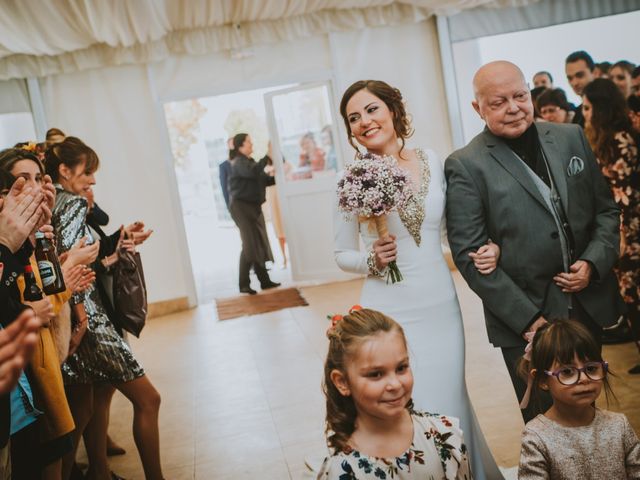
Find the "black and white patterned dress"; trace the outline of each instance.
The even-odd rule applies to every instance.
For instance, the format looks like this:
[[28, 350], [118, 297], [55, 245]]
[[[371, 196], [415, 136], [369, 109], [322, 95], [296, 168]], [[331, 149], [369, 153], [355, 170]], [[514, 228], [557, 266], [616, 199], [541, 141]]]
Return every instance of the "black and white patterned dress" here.
[[[130, 348], [118, 333], [105, 311], [94, 282], [87, 290], [72, 297], [71, 304], [83, 302], [88, 319], [87, 330], [76, 352], [68, 357], [62, 367], [64, 384], [121, 383], [131, 381], [144, 375], [144, 370], [135, 358]], [[56, 201], [54, 206], [52, 223], [56, 234], [58, 254], [68, 251], [82, 237], [87, 237], [87, 245], [95, 242], [86, 224], [88, 205], [86, 199], [62, 189], [61, 185], [56, 185]]]

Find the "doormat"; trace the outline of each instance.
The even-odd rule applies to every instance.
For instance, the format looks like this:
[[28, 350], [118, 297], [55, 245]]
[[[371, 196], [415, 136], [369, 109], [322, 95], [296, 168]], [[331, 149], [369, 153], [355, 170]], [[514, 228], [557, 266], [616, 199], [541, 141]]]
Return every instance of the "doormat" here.
[[276, 311], [288, 308], [308, 305], [307, 301], [303, 298], [300, 292], [297, 288], [289, 288], [285, 289], [276, 289], [256, 295], [243, 295], [234, 297], [215, 299], [219, 320], [224, 320]]

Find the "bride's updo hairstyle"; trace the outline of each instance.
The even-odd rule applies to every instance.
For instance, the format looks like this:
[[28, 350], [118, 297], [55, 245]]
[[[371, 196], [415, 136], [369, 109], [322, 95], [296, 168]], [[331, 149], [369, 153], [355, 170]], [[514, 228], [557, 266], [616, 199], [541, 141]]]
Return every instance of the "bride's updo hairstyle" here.
[[402, 95], [399, 89], [392, 87], [384, 81], [376, 80], [361, 80], [352, 84], [344, 93], [340, 105], [340, 110], [348, 135], [348, 140], [351, 146], [357, 150], [357, 146], [354, 144], [353, 137], [346, 110], [348, 102], [356, 93], [362, 90], [366, 90], [384, 102], [392, 114], [395, 133], [402, 143], [401, 150], [404, 148], [406, 139], [413, 135], [414, 131], [411, 125], [411, 118], [407, 113]]
[[86, 145], [83, 141], [76, 137], [69, 136], [59, 143], [56, 143], [50, 146], [45, 153], [45, 165], [46, 173], [51, 176], [54, 183], [59, 182], [60, 175], [59, 170], [60, 165], [64, 164], [71, 170], [75, 169], [78, 165], [84, 164], [85, 171], [91, 173], [95, 172], [99, 166], [99, 158], [93, 149]]
[[402, 327], [394, 320], [388, 316], [378, 311], [370, 309], [353, 310], [338, 321], [326, 332], [329, 339], [329, 347], [324, 367], [323, 391], [326, 397], [326, 419], [325, 430], [328, 446], [336, 452], [344, 451], [350, 438], [354, 431], [357, 414], [356, 406], [351, 396], [343, 396], [331, 380], [331, 374], [333, 370], [338, 370], [346, 377], [347, 364], [357, 351], [361, 344], [370, 337], [380, 332], [390, 332], [395, 331], [401, 335], [406, 347], [406, 339]]

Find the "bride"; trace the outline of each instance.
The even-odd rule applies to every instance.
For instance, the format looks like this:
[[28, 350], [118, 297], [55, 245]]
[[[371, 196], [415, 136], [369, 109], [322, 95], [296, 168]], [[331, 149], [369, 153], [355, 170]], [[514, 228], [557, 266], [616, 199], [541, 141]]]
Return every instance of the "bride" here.
[[[346, 90], [340, 103], [340, 111], [345, 123], [351, 145], [357, 149], [355, 141], [373, 154], [394, 156], [399, 167], [407, 171], [412, 181], [412, 201], [400, 212], [394, 212], [388, 216], [389, 235], [381, 239], [364, 224], [359, 224], [357, 218], [347, 218], [335, 207], [335, 256], [338, 266], [345, 271], [367, 275], [360, 302], [364, 307], [381, 311], [398, 321], [405, 330], [412, 357], [412, 369], [416, 379], [413, 399], [417, 408], [433, 412], [445, 412], [459, 418], [471, 456], [474, 479], [502, 479], [476, 420], [467, 392], [464, 373], [465, 344], [461, 314], [452, 278], [442, 253], [441, 234], [444, 215], [446, 186], [442, 166], [433, 151], [405, 148], [405, 140], [413, 133], [400, 91], [381, 81], [357, 81]], [[494, 270], [500, 251], [495, 244], [487, 244], [472, 255], [479, 271], [486, 274]], [[400, 283], [385, 283], [386, 265], [395, 260], [404, 278]], [[360, 236], [365, 246], [365, 251], [360, 251]]]

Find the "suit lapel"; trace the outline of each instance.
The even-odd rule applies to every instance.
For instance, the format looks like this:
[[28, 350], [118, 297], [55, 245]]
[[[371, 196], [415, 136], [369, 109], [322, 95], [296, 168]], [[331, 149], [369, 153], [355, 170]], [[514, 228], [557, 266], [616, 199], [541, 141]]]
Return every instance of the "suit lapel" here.
[[554, 138], [549, 129], [538, 126], [538, 130], [540, 141], [550, 169], [554, 183], [558, 191], [564, 209], [568, 214], [568, 208], [569, 204], [566, 169], [567, 167], [563, 161]]
[[518, 181], [525, 190], [532, 196], [548, 211], [548, 207], [533, 180], [523, 164], [509, 147], [500, 139], [487, 130], [485, 130], [486, 145], [489, 152], [494, 159]]

